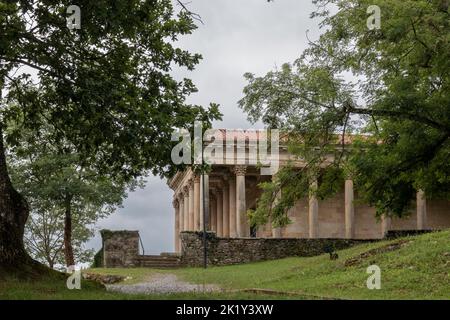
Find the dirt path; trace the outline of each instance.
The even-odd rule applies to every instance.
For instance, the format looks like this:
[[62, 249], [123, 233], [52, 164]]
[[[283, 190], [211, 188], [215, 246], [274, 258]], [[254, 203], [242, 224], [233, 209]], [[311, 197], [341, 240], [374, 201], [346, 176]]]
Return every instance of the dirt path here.
[[204, 285], [194, 284], [182, 281], [172, 274], [154, 274], [146, 281], [139, 283], [130, 285], [118, 284], [106, 285], [107, 290], [131, 294], [165, 294], [170, 293], [193, 292], [209, 292], [218, 291], [221, 289], [214, 285]]

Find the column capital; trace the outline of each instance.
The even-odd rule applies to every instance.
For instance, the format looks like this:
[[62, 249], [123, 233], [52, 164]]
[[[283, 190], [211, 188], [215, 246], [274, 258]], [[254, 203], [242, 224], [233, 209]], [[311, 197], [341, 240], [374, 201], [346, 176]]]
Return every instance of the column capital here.
[[179, 207], [179, 203], [178, 198], [174, 197], [173, 202], [172, 200], [173, 207], [177, 209]]
[[234, 167], [234, 172], [236, 176], [245, 176], [246, 172], [247, 166], [242, 165], [238, 165]]
[[193, 178], [194, 183], [200, 183], [201, 179], [201, 175], [195, 174]]
[[189, 193], [189, 187], [190, 186], [186, 185], [184, 187], [183, 185], [183, 189], [182, 187], [184, 197], [188, 197]]

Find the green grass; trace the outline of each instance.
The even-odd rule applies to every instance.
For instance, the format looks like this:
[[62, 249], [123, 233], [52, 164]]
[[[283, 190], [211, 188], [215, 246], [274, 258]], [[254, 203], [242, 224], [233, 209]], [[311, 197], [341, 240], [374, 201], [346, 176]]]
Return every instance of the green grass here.
[[[142, 268], [132, 269], [92, 269], [88, 272], [129, 276], [133, 278], [124, 283], [135, 283], [144, 281], [156, 273], [173, 273], [183, 280], [200, 284], [215, 284], [228, 291], [219, 293], [158, 295], [130, 295], [108, 292], [94, 283], [82, 281], [82, 290], [67, 290], [64, 281], [53, 281], [49, 279], [31, 282], [23, 282], [12, 279], [0, 283], [0, 299], [256, 299], [298, 299], [319, 297], [349, 299], [450, 299], [450, 230], [406, 238], [411, 242], [397, 250], [376, 254], [363, 260], [357, 265], [346, 267], [344, 263], [346, 259], [354, 257], [371, 249], [381, 247], [400, 240], [386, 241], [366, 244], [340, 251], [338, 260], [332, 262], [327, 255], [308, 258], [291, 258], [241, 265], [207, 268], [188, 268], [173, 270], [159, 270]], [[366, 286], [367, 277], [366, 268], [372, 264], [377, 264], [381, 269], [381, 290], [369, 290]], [[271, 295], [238, 291], [252, 288], [266, 289], [289, 293], [295, 293], [295, 295]]]
[[[224, 288], [260, 288], [288, 292], [296, 292], [308, 295], [349, 299], [450, 299], [450, 231], [445, 231], [407, 238], [412, 241], [398, 250], [377, 254], [361, 261], [361, 264], [349, 267], [344, 266], [345, 260], [374, 248], [380, 247], [399, 240], [372, 243], [358, 246], [345, 250], [339, 251], [339, 260], [331, 261], [327, 255], [308, 258], [289, 258], [280, 260], [234, 266], [214, 267], [206, 270], [200, 269], [183, 269], [176, 272], [180, 278], [197, 283], [215, 283]], [[381, 269], [381, 290], [369, 290], [366, 285], [366, 281], [369, 275], [365, 272], [370, 264], [377, 264]]]

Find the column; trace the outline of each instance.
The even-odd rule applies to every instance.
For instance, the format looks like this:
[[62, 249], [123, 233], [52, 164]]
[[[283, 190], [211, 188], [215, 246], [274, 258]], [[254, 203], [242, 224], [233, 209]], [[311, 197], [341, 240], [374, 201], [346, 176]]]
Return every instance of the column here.
[[354, 238], [355, 237], [354, 206], [354, 189], [353, 180], [347, 179], [345, 182], [345, 238], [350, 239]]
[[272, 237], [275, 238], [281, 238], [282, 236], [281, 227], [272, 227]]
[[179, 205], [178, 200], [175, 198], [172, 203], [175, 210], [175, 214], [174, 225], [175, 223], [174, 230], [174, 244], [175, 252], [180, 252], [180, 226], [179, 217], [180, 219]]
[[184, 226], [184, 230], [187, 231], [189, 230], [189, 188], [190, 187], [187, 186], [183, 187], [183, 191], [184, 199], [183, 198], [184, 204], [184, 223], [183, 221]]
[[212, 197], [211, 198], [211, 204], [210, 209], [211, 207], [210, 222], [210, 230], [211, 230], [217, 233], [217, 204], [216, 197], [214, 196]]
[[236, 204], [236, 182], [234, 177], [233, 177], [229, 179], [229, 229], [230, 237], [234, 238], [237, 237], [237, 225]]
[[[210, 227], [210, 213], [209, 182], [209, 176], [206, 174], [204, 174], [200, 176], [200, 230], [204, 231], [203, 230], [204, 224], [206, 225], [206, 231], [211, 230]], [[203, 220], [206, 218], [206, 221]], [[203, 211], [206, 210], [206, 212]]]
[[216, 228], [218, 237], [223, 237], [223, 201], [222, 190], [218, 189], [216, 193], [216, 222], [217, 226]]
[[249, 237], [250, 230], [249, 230], [246, 213], [246, 197], [245, 182], [246, 166], [235, 166], [236, 182], [236, 198], [237, 220], [237, 237]]
[[195, 175], [194, 180], [194, 230], [197, 231], [204, 229], [203, 228], [202, 224], [201, 226], [200, 216], [201, 212], [200, 209], [201, 203], [200, 184], [200, 180], [201, 180], [199, 175]]
[[181, 232], [185, 230], [184, 225], [184, 198], [183, 193], [181, 193], [178, 195], [179, 209], [179, 216], [180, 214], [179, 223], [179, 228], [180, 232]]
[[317, 189], [317, 180], [313, 180], [311, 184], [311, 189], [309, 196], [309, 237], [312, 238], [317, 238], [318, 236], [318, 201], [315, 192]]
[[381, 218], [381, 228], [382, 238], [384, 238], [387, 234], [390, 228], [391, 224], [391, 219], [388, 215], [384, 214], [383, 214]]
[[420, 230], [425, 230], [427, 226], [427, 218], [426, 199], [425, 194], [423, 190], [419, 190], [417, 193], [416, 197], [417, 213], [417, 229]]
[[191, 180], [189, 180], [189, 229], [190, 231], [194, 231], [195, 230], [194, 227], [194, 182], [191, 178]]
[[[270, 220], [270, 225], [272, 229], [272, 237], [275, 238], [281, 238], [282, 236], [282, 228], [280, 227], [273, 227], [271, 219]], [[274, 202], [272, 206], [275, 206], [277, 202], [278, 202], [281, 197], [281, 189], [276, 196], [275, 202]], [[274, 181], [275, 177], [276, 176], [272, 176], [272, 181]]]
[[223, 221], [222, 225], [223, 231], [222, 236], [227, 238], [230, 237], [230, 226], [229, 197], [229, 189], [228, 182], [224, 181], [222, 197], [223, 199], [223, 214], [222, 212], [223, 217]]

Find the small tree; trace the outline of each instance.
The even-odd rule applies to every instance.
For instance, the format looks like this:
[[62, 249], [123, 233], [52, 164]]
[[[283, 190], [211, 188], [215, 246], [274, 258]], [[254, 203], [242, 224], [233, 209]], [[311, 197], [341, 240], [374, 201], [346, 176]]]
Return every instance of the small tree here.
[[[10, 149], [10, 169], [12, 182], [16, 188], [28, 201], [32, 214], [28, 225], [26, 238], [28, 247], [40, 258], [45, 252], [46, 261], [53, 265], [56, 260], [61, 265], [60, 248], [64, 254], [66, 266], [71, 266], [80, 261], [75, 261], [75, 256], [82, 257], [81, 247], [93, 234], [89, 227], [101, 218], [108, 216], [120, 205], [127, 194], [127, 189], [133, 191], [138, 184], [137, 180], [125, 181], [120, 175], [114, 176], [100, 173], [93, 167], [84, 167], [80, 157], [68, 142], [60, 144], [53, 140], [52, 126], [42, 126], [39, 133], [21, 130], [21, 143]], [[15, 131], [13, 126], [9, 129]]]
[[[43, 210], [32, 209], [26, 225], [24, 240], [26, 249], [32, 258], [42, 263], [46, 264], [51, 268], [59, 268], [66, 265], [64, 250], [64, 215], [57, 209], [52, 210], [51, 208]], [[93, 250], [89, 250], [84, 247], [85, 243], [94, 235], [93, 229], [91, 225], [92, 221], [84, 221], [79, 214], [72, 221], [72, 244], [74, 260], [78, 263], [86, 263], [92, 260], [93, 254]]]

